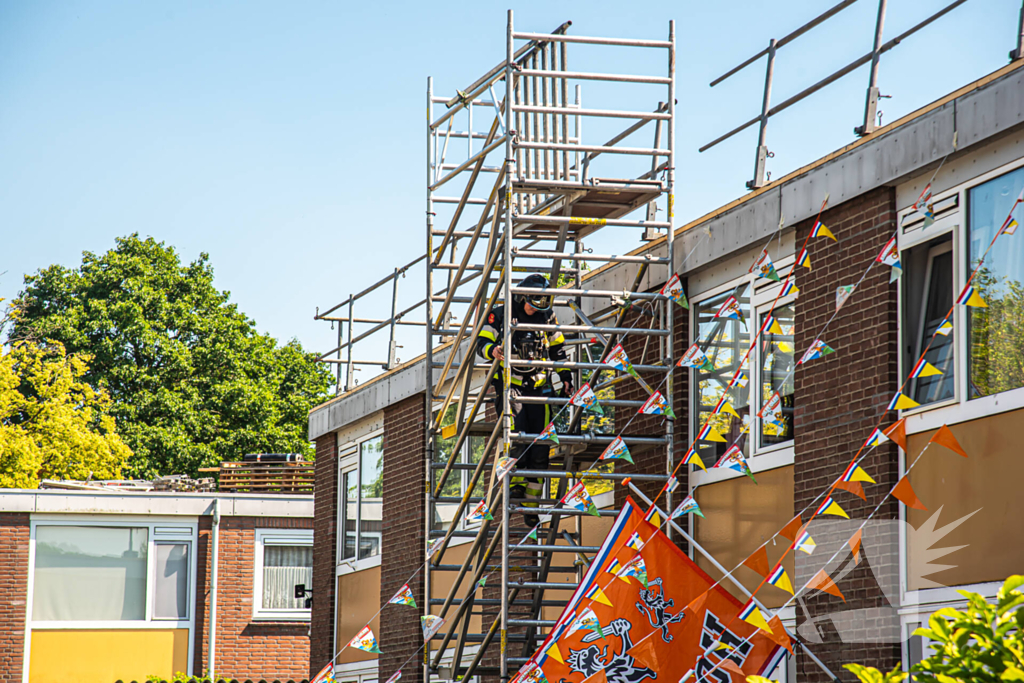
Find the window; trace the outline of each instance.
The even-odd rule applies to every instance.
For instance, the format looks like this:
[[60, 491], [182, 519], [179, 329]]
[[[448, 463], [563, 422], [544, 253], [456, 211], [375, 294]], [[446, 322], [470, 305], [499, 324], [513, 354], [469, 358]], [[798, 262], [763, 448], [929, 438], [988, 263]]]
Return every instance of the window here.
[[[901, 261], [903, 269], [900, 286], [900, 324], [901, 378], [907, 381], [904, 392], [923, 407], [908, 412], [921, 415], [907, 425], [910, 432], [934, 428], [941, 424], [975, 418], [1024, 406], [1024, 362], [1024, 231], [993, 240], [1024, 187], [1024, 166], [1011, 170], [997, 170], [969, 184], [944, 192], [925, 209], [905, 211], [901, 218]], [[954, 306], [955, 300], [984, 256], [984, 262], [970, 283], [986, 306]], [[921, 377], [910, 377], [921, 354], [930, 365]], [[950, 334], [935, 334], [952, 309]], [[956, 406], [955, 414], [929, 413], [930, 409]], [[986, 398], [1016, 390], [1014, 397]], [[1024, 209], [1018, 208], [1014, 216], [1021, 222]]]
[[312, 576], [313, 531], [304, 529], [268, 529], [256, 531], [254, 583], [254, 618], [264, 620], [309, 620], [311, 610], [305, 607], [305, 599], [295, 597], [295, 586], [299, 584], [311, 586]]
[[[696, 445], [701, 461], [709, 468], [734, 444], [740, 445], [748, 457], [791, 445], [794, 437], [794, 371], [796, 357], [795, 340], [795, 304], [793, 296], [779, 297], [781, 284], [749, 275], [701, 300], [697, 298], [692, 308], [694, 339], [708, 359], [705, 365], [693, 371], [694, 390], [691, 395], [694, 435], [707, 423], [726, 441], [700, 440]], [[777, 392], [781, 399], [782, 419], [776, 424], [757, 418], [757, 412]], [[720, 318], [715, 315], [731, 297], [736, 300], [739, 319]], [[770, 312], [776, 321], [758, 336], [756, 346], [748, 354], [753, 336], [765, 323]], [[729, 406], [714, 412], [724, 398]], [[775, 265], [783, 278], [788, 270]], [[752, 424], [750, 432], [744, 428]]]
[[[434, 506], [435, 510], [433, 525], [434, 530], [447, 530], [451, 525], [459, 504], [456, 500], [460, 501], [472, 478], [473, 471], [465, 468], [451, 470], [439, 497], [452, 499], [446, 502], [440, 502]], [[460, 465], [476, 465], [484, 455], [487, 437], [470, 435], [464, 441], [456, 461]], [[446, 463], [451, 455], [451, 450], [455, 443], [457, 436], [438, 440], [435, 450], [435, 461]], [[485, 483], [490, 468], [485, 467], [471, 495], [473, 499], [482, 498], [486, 492]], [[475, 506], [476, 502], [470, 502], [463, 515], [462, 526], [466, 524], [465, 519]], [[434, 470], [432, 474], [435, 486], [444, 470]]]
[[90, 622], [104, 623], [161, 621], [186, 622], [191, 618], [194, 526], [179, 527], [133, 524], [114, 524], [33, 522], [31, 618], [35, 627], [44, 626], [59, 628], [63, 624]]
[[984, 257], [984, 264], [972, 282], [976, 291], [987, 304], [987, 308], [969, 307], [967, 311], [968, 367], [968, 398], [973, 399], [1018, 388], [1024, 386], [1024, 238], [1024, 231], [1010, 237], [1001, 237], [986, 256], [986, 250], [1002, 224], [1024, 185], [1024, 167], [970, 188], [968, 196], [969, 218], [966, 257], [969, 274]]
[[357, 443], [345, 445], [339, 456], [339, 527], [344, 537], [339, 539], [338, 562], [344, 562], [370, 559], [380, 555], [383, 495], [383, 435], [379, 434]]
[[952, 231], [903, 251], [902, 262], [906, 269], [906, 277], [901, 277], [902, 305], [902, 328], [905, 332], [903, 340], [903, 367], [909, 371], [927, 347], [926, 360], [943, 374], [914, 378], [909, 381], [907, 395], [922, 405], [952, 399], [955, 394], [955, 371], [954, 336], [934, 335], [953, 305], [953, 266]]

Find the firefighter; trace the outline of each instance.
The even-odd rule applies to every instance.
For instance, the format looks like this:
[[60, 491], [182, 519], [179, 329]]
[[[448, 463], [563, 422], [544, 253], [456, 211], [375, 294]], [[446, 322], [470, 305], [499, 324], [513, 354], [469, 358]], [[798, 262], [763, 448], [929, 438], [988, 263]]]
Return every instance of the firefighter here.
[[[476, 352], [487, 361], [498, 359], [501, 365], [491, 381], [495, 392], [494, 406], [499, 419], [504, 413], [503, 371], [506, 359], [511, 351], [512, 359], [564, 361], [567, 357], [564, 347], [565, 339], [561, 332], [549, 333], [519, 330], [513, 331], [510, 345], [502, 342], [503, 326], [506, 309], [504, 305], [495, 308], [488, 316], [476, 340]], [[511, 369], [510, 397], [513, 431], [538, 434], [550, 423], [552, 415], [549, 404], [519, 402], [517, 397], [561, 394], [568, 398], [574, 394], [573, 375], [568, 368], [556, 368], [554, 374], [546, 368], [516, 366], [513, 362]], [[513, 295], [511, 324], [555, 324], [548, 278], [535, 273], [522, 280], [518, 286], [537, 290], [535, 293]], [[518, 446], [512, 453], [513, 458], [518, 455], [517, 469], [547, 470], [549, 464], [549, 444], [539, 442]], [[543, 491], [543, 482], [537, 478], [512, 477], [510, 493], [513, 498], [539, 499]], [[526, 513], [523, 520], [531, 527], [539, 523], [539, 516]], [[537, 502], [527, 500], [524, 507], [537, 507]]]

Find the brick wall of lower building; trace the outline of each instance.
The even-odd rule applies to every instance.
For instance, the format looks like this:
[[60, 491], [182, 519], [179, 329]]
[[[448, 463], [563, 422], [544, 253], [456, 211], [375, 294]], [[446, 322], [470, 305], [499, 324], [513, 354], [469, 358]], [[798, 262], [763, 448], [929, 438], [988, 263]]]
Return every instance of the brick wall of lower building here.
[[0, 683], [21, 683], [23, 669], [25, 624], [28, 583], [29, 540], [30, 534], [29, 515], [25, 513], [0, 513]]
[[[837, 352], [798, 367], [796, 377], [794, 506], [798, 512], [809, 505], [839, 477], [879, 420], [886, 426], [897, 418], [885, 409], [897, 387], [897, 285], [889, 283], [890, 268], [875, 264], [822, 337]], [[881, 587], [897, 586], [898, 548], [896, 534], [875, 533], [867, 559], [837, 582], [847, 601], [817, 591], [804, 601], [815, 624], [805, 621], [803, 609], [797, 609], [799, 630], [809, 637], [809, 646], [844, 681], [856, 680], [841, 665], [852, 661], [888, 670], [900, 661], [900, 642], [877, 642], [898, 635], [897, 606], [886, 599]], [[841, 204], [823, 214], [822, 221], [836, 236], [838, 243], [823, 237], [812, 238], [809, 247], [812, 269], [797, 268], [796, 354], [802, 354], [835, 311], [836, 287], [856, 283], [896, 229], [895, 198], [892, 189], [882, 188]], [[865, 484], [866, 502], [846, 491], [837, 491], [834, 498], [854, 520], [864, 519], [898, 480], [897, 450], [891, 442], [873, 450], [862, 465], [878, 484]], [[804, 584], [852, 533], [850, 525], [832, 523], [837, 517], [826, 517], [811, 530], [820, 551], [810, 556], [797, 553], [796, 585]], [[802, 653], [797, 657], [800, 683], [829, 680], [824, 672]], [[874, 518], [888, 521], [899, 517], [896, 501], [888, 499]], [[802, 244], [814, 222], [810, 219], [797, 227], [797, 245]]]
[[[378, 660], [380, 681], [389, 678], [423, 643], [420, 621], [421, 611], [386, 603], [401, 585], [408, 581], [417, 604], [425, 605], [423, 571], [409, 578], [424, 562], [424, 489], [426, 477], [424, 447], [426, 429], [424, 396], [419, 393], [385, 409], [384, 426], [383, 520], [380, 601], [383, 610], [380, 621], [379, 646], [382, 652]], [[412, 683], [422, 680], [421, 658], [416, 657], [403, 670], [402, 681]]]
[[332, 432], [316, 438], [316, 456], [314, 498], [314, 553], [313, 584], [314, 596], [310, 629], [310, 645], [308, 671], [311, 678], [330, 661], [334, 658], [335, 611], [337, 540], [337, 482], [338, 470], [336, 434]]
[[[307, 518], [222, 517], [220, 523], [218, 543], [218, 594], [217, 598], [215, 668], [218, 675], [237, 679], [300, 680], [307, 677], [310, 644], [308, 622], [270, 621], [254, 621], [254, 567], [256, 547], [255, 529], [311, 529], [314, 521]], [[209, 597], [211, 593], [211, 522], [209, 517], [202, 517], [200, 525], [197, 584], [201, 589], [197, 594], [197, 635], [193, 671], [206, 671], [208, 667], [210, 620]]]

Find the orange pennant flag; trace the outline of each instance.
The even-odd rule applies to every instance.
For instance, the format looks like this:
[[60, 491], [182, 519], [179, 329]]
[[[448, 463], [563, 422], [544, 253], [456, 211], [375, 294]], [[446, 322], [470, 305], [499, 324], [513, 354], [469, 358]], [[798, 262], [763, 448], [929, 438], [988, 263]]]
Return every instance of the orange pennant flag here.
[[766, 548], [762, 546], [743, 561], [743, 565], [751, 569], [761, 576], [766, 578], [770, 570]]
[[659, 671], [661, 666], [655, 646], [655, 642], [652, 637], [661, 632], [653, 631], [626, 652], [633, 657], [635, 661], [654, 671]]
[[886, 437], [898, 444], [901, 449], [906, 451], [906, 431], [905, 418], [899, 420], [895, 423], [883, 431]]
[[858, 529], [856, 533], [849, 539], [848, 543], [856, 565], [860, 563], [860, 553], [862, 538], [862, 529]]
[[840, 598], [845, 602], [845, 598], [840, 590], [828, 575], [821, 569], [812, 579], [808, 586], [813, 589], [829, 593]]
[[703, 609], [708, 595], [708, 591], [705, 591], [692, 601], [685, 607], [684, 612], [687, 616], [691, 616], [696, 617]]
[[785, 648], [792, 654], [793, 650], [792, 643], [781, 621], [778, 616], [773, 616], [768, 623], [772, 630], [771, 634], [765, 634], [772, 640], [781, 646]]
[[719, 668], [739, 676], [739, 680], [746, 680], [747, 675], [743, 671], [737, 664], [730, 659], [726, 658], [720, 663]]
[[859, 481], [844, 481], [840, 480], [840, 481], [835, 482], [835, 487], [845, 490], [856, 495], [866, 502], [866, 496], [864, 492], [863, 487]]
[[791, 541], [795, 541], [800, 532], [802, 521], [800, 515], [796, 515], [786, 526], [781, 529], [778, 533]]
[[922, 510], [927, 510], [926, 506], [919, 500], [910, 484], [909, 480], [905, 474], [891, 491], [892, 495], [905, 504], [907, 507]]
[[606, 674], [605, 673], [604, 668], [600, 669], [589, 677], [584, 679], [582, 683], [608, 683]]
[[964, 451], [948, 426], [944, 424], [933, 436], [930, 440], [930, 443], [936, 443], [945, 447], [953, 451], [966, 458], [968, 457], [967, 453]]

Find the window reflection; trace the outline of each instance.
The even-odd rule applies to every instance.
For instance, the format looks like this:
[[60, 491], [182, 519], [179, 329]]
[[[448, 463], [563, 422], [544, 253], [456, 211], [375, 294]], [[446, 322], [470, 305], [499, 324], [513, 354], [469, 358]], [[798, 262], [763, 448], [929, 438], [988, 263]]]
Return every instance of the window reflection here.
[[[760, 447], [766, 447], [794, 439], [794, 349], [795, 305], [791, 303], [777, 306], [773, 310], [774, 324], [770, 322], [761, 333], [758, 342], [760, 349], [760, 386], [758, 410], [777, 392], [781, 399], [781, 420], [760, 420]], [[769, 313], [765, 311], [761, 323], [765, 323]]]

